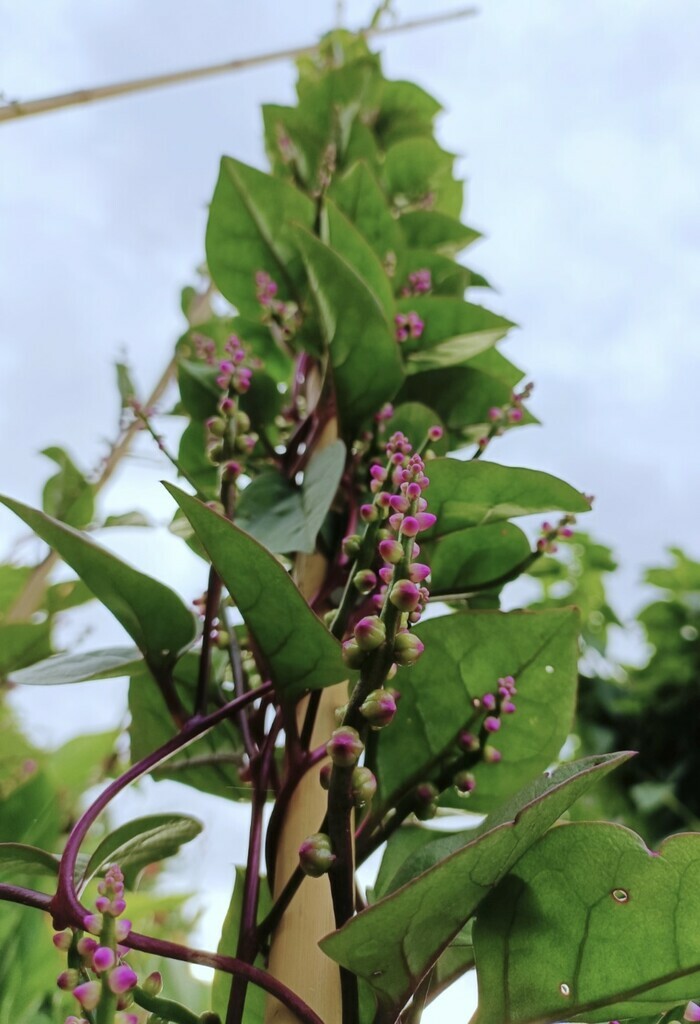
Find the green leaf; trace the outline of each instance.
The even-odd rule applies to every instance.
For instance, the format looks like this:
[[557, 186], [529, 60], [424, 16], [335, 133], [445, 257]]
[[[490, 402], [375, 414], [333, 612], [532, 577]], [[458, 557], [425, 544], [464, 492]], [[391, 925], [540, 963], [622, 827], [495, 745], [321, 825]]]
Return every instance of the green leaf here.
[[[397, 796], [436, 773], [435, 762], [453, 761], [458, 752], [456, 741], [460, 731], [468, 727], [475, 713], [472, 700], [495, 690], [499, 676], [513, 675], [517, 683], [517, 713], [505, 716], [493, 744], [503, 755], [497, 764], [475, 765], [476, 788], [469, 800], [469, 810], [488, 811], [515, 791], [523, 780], [543, 770], [556, 759], [570, 729], [574, 711], [577, 680], [578, 615], [575, 609], [543, 612], [463, 612], [426, 621], [415, 629], [426, 648], [418, 664], [401, 671], [401, 697], [396, 726], [382, 734], [377, 760], [382, 805], [392, 805]], [[457, 807], [464, 804], [455, 796]]]
[[128, 886], [133, 888], [139, 872], [146, 866], [176, 854], [182, 846], [199, 835], [203, 827], [201, 823], [192, 817], [179, 814], [156, 814], [129, 821], [113, 831], [102, 840], [90, 858], [80, 885], [85, 885], [93, 877], [110, 864], [117, 863], [123, 871]]
[[[406, 402], [395, 406], [390, 425], [391, 432], [401, 432], [405, 434], [416, 450], [426, 442], [429, 428], [433, 426], [444, 426], [438, 414], [432, 409], [420, 402]], [[444, 436], [440, 440], [429, 442], [428, 448], [437, 454], [444, 454], [448, 448], [447, 440]]]
[[471, 595], [482, 590], [501, 587], [512, 578], [516, 578], [530, 562], [531, 556], [530, 542], [524, 533], [511, 523], [498, 523], [487, 526], [468, 528], [437, 539], [432, 543], [427, 541], [422, 544], [422, 555], [431, 568], [431, 583], [430, 588], [433, 598], [450, 595]]
[[153, 525], [151, 521], [146, 514], [138, 510], [107, 516], [104, 521], [100, 524], [102, 528], [137, 527], [148, 527]]
[[56, 552], [81, 578], [93, 593], [113, 614], [132, 638], [147, 660], [156, 670], [173, 662], [181, 651], [192, 643], [196, 635], [196, 623], [194, 617], [176, 594], [166, 586], [126, 564], [87, 536], [19, 502], [0, 496], [0, 501], [15, 513]]
[[101, 783], [109, 773], [115, 759], [115, 745], [121, 730], [117, 729], [104, 732], [79, 735], [52, 752], [46, 763], [46, 772], [53, 783], [62, 809], [69, 826], [72, 824], [79, 800], [89, 787]]
[[11, 671], [22, 668], [44, 658], [48, 657], [52, 652], [51, 643], [51, 624], [48, 619], [39, 623], [18, 622], [0, 626], [0, 677], [6, 678]]
[[10, 673], [8, 681], [18, 685], [59, 685], [106, 679], [122, 676], [128, 676], [133, 668], [143, 660], [138, 649], [132, 646], [119, 646], [104, 649], [73, 654], [58, 654], [20, 670]]
[[487, 894], [529, 848], [579, 796], [628, 756], [617, 754], [591, 758], [557, 768], [550, 776], [541, 776], [527, 785], [483, 823], [479, 830], [438, 840], [420, 850], [424, 854], [434, 845], [436, 858], [423, 874], [350, 920], [343, 928], [321, 941], [321, 947], [329, 956], [370, 983], [384, 1004], [400, 1010], [422, 977], [467, 922]]
[[217, 413], [221, 392], [216, 383], [217, 370], [205, 363], [182, 359], [178, 362], [177, 372], [181, 401], [185, 410], [194, 420], [203, 421]]
[[0, 873], [11, 878], [20, 875], [47, 875], [54, 876], [58, 875], [59, 858], [54, 855], [36, 847], [21, 843], [9, 842], [0, 844]]
[[187, 517], [238, 607], [256, 643], [266, 659], [279, 694], [289, 698], [297, 697], [307, 689], [318, 689], [348, 678], [349, 673], [341, 658], [339, 644], [311, 610], [288, 574], [272, 554], [246, 533], [200, 502], [169, 484], [167, 488]]
[[465, 248], [481, 237], [480, 233], [462, 223], [458, 218], [433, 210], [416, 210], [403, 213], [399, 222], [406, 244], [412, 248], [429, 248], [447, 256], [454, 257]]
[[353, 437], [364, 420], [375, 412], [397, 392], [403, 377], [401, 358], [393, 330], [374, 295], [356, 273], [340, 256], [309, 233], [299, 230], [296, 237], [307, 271], [311, 292], [317, 307], [322, 335], [329, 352], [335, 385], [339, 416], [344, 436]]
[[32, 568], [28, 566], [0, 565], [0, 621], [14, 604], [24, 589], [32, 573]]
[[512, 322], [481, 307], [456, 298], [444, 296], [422, 296], [409, 296], [398, 301], [397, 308], [402, 313], [417, 312], [425, 326], [420, 339], [410, 339], [403, 343], [402, 350], [408, 358], [408, 371], [414, 373], [426, 370], [458, 365], [496, 344], [513, 326]]
[[[221, 955], [236, 956], [237, 948], [242, 908], [243, 891], [246, 873], [244, 868], [236, 866], [234, 887], [216, 952]], [[220, 1015], [221, 1021], [225, 1020], [232, 981], [232, 975], [215, 970], [211, 993], [211, 1010]], [[265, 1015], [266, 993], [257, 986], [249, 985], [246, 996], [244, 1020], [246, 1024], [262, 1024]], [[272, 901], [268, 886], [263, 878], [260, 888], [258, 907], [258, 923], [264, 918], [272, 907]], [[264, 959], [258, 956], [255, 964], [264, 968]]]
[[384, 263], [389, 252], [398, 254], [404, 246], [401, 230], [397, 221], [391, 214], [386, 196], [373, 174], [365, 162], [357, 162], [344, 176], [335, 178], [331, 186], [329, 194], [342, 212], [348, 217], [375, 252], [379, 260]]
[[621, 826], [602, 822], [569, 823], [546, 834], [485, 902], [474, 931], [480, 994], [477, 1024], [521, 1024], [580, 1019], [591, 1022], [661, 1013], [679, 1002], [697, 998], [700, 987], [700, 932], [696, 926], [700, 910], [700, 835], [676, 834], [662, 844], [657, 854], [649, 850], [638, 835]]
[[394, 309], [394, 299], [390, 281], [380, 259], [361, 233], [330, 199], [324, 205], [324, 215], [328, 236], [326, 240], [335, 252], [349, 264], [372, 292], [382, 309], [387, 321], [391, 321]]
[[463, 298], [465, 290], [471, 285], [482, 285], [483, 279], [452, 259], [428, 249], [406, 249], [400, 257], [396, 273], [396, 283], [402, 286], [407, 285], [410, 274], [423, 269], [429, 270], [431, 275], [431, 291], [433, 295], [444, 295]]
[[383, 82], [379, 112], [374, 128], [384, 149], [405, 137], [432, 133], [434, 116], [442, 110], [441, 104], [424, 90], [413, 82], [397, 80]]
[[[249, 800], [252, 788], [240, 780], [239, 770], [242, 763], [243, 745], [234, 721], [228, 720], [154, 769], [151, 774], [155, 781], [170, 779], [203, 792], [234, 800]], [[162, 695], [145, 670], [139, 670], [131, 677], [129, 688], [131, 759], [133, 764], [173, 738], [177, 732], [165, 705]], [[198, 654], [187, 653], [175, 666], [174, 681], [179, 698], [185, 707], [191, 707], [195, 698], [199, 661]], [[222, 665], [226, 659], [217, 657], [221, 652], [214, 652], [213, 676], [219, 684], [223, 676]]]
[[459, 217], [463, 203], [463, 183], [454, 179], [452, 172], [455, 156], [443, 150], [433, 137], [406, 137], [395, 143], [386, 151], [383, 172], [388, 193], [398, 208], [424, 201], [427, 196], [431, 196], [431, 211], [438, 211], [456, 218]]
[[302, 486], [296, 486], [277, 471], [266, 472], [254, 479], [241, 496], [236, 523], [272, 551], [278, 553], [304, 552], [309, 554], [315, 550], [317, 536], [334, 499], [345, 465], [345, 445], [338, 440], [312, 457], [305, 471]]
[[260, 270], [267, 272], [278, 284], [278, 298], [282, 300], [298, 300], [304, 276], [291, 228], [291, 224], [302, 224], [311, 230], [316, 211], [311, 200], [292, 185], [257, 170], [229, 157], [224, 157], [211, 205], [206, 237], [207, 263], [213, 279], [220, 291], [244, 315], [258, 319], [261, 310], [256, 297], [255, 274]]
[[427, 492], [430, 509], [438, 518], [436, 525], [422, 536], [426, 540], [444, 536], [468, 527], [484, 526], [510, 518], [552, 511], [582, 513], [590, 510], [590, 504], [579, 490], [552, 475], [539, 471], [505, 466], [480, 460], [467, 462], [445, 458], [430, 462], [430, 486]]
[[80, 528], [86, 526], [91, 522], [94, 512], [94, 491], [92, 486], [78, 469], [64, 450], [57, 447], [45, 448], [41, 453], [53, 461], [59, 468], [59, 472], [48, 480], [44, 486], [42, 503], [44, 511], [55, 518], [72, 526]]
[[123, 363], [116, 363], [115, 366], [117, 381], [117, 385], [121, 401], [121, 408], [125, 409], [130, 406], [131, 402], [136, 396], [136, 390], [132, 380], [129, 366]]

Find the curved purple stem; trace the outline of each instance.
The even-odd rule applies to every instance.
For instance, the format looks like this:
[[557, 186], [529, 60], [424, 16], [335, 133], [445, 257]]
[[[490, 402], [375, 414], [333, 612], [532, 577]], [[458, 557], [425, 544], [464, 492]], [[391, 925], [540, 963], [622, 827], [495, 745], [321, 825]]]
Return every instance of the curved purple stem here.
[[50, 906], [56, 928], [60, 930], [70, 924], [81, 927], [87, 912], [78, 899], [74, 881], [75, 867], [80, 847], [96, 818], [119, 792], [175, 753], [199, 738], [224, 719], [236, 713], [243, 707], [272, 690], [271, 683], [246, 693], [206, 716], [195, 716], [188, 721], [179, 734], [133, 766], [109, 785], [99, 796], [77, 822], [71, 831], [60, 862], [57, 889]]
[[[180, 961], [202, 965], [231, 974], [236, 974], [271, 994], [293, 1012], [303, 1024], [325, 1024], [316, 1012], [285, 985], [264, 971], [235, 958], [191, 948], [174, 943], [131, 932], [123, 944], [135, 950]], [[52, 897], [43, 893], [10, 884], [0, 883], [0, 901], [8, 901], [46, 911], [52, 911]], [[83, 910], [79, 903], [80, 912], [76, 920], [65, 920], [65, 926], [82, 927]]]

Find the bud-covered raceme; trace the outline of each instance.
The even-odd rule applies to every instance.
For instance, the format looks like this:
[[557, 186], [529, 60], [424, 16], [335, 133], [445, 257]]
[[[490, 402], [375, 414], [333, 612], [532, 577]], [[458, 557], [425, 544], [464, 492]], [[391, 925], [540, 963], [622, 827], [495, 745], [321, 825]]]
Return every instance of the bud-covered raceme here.
[[353, 771], [351, 784], [352, 790], [353, 801], [356, 808], [360, 809], [370, 803], [376, 792], [377, 786], [376, 778], [370, 769], [365, 767], [356, 767]]
[[335, 859], [332, 849], [330, 838], [325, 833], [317, 833], [308, 837], [302, 843], [299, 849], [299, 862], [304, 873], [312, 877], [319, 877], [328, 872]]
[[333, 731], [325, 749], [336, 767], [347, 768], [354, 766], [357, 762], [364, 749], [364, 745], [357, 731], [350, 727], [342, 727]]
[[360, 707], [360, 712], [373, 729], [380, 729], [390, 724], [396, 712], [396, 701], [392, 691], [381, 688], [370, 692]]

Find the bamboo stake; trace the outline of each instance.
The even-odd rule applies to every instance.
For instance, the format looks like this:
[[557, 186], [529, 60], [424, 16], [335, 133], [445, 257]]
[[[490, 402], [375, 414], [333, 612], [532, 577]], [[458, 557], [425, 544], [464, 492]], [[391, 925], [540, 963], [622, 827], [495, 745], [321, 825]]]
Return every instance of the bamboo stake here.
[[[308, 44], [303, 46], [288, 48], [193, 68], [77, 90], [71, 92], [25, 101], [13, 100], [0, 107], [0, 122], [6, 122], [111, 98], [144, 92], [152, 89], [189, 82], [312, 54], [317, 51], [317, 44]], [[366, 37], [373, 36], [390, 35], [446, 23], [475, 15], [478, 11], [473, 7], [466, 7], [404, 22], [384, 27], [371, 27], [362, 32]]]

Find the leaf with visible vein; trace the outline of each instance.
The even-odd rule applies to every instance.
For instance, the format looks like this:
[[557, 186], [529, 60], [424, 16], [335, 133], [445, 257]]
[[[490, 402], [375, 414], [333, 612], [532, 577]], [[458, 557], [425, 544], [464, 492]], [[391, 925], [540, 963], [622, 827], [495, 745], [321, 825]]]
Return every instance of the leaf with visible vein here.
[[284, 697], [296, 697], [308, 689], [319, 689], [348, 678], [349, 672], [342, 660], [340, 645], [314, 614], [285, 570], [273, 555], [245, 532], [205, 505], [170, 484], [165, 485], [186, 516], [239, 609], [250, 631], [266, 660], [276, 689]]

